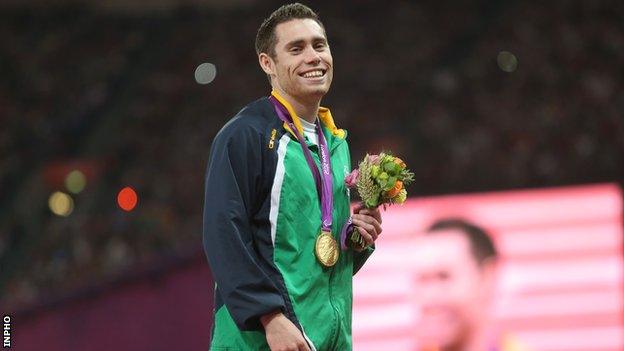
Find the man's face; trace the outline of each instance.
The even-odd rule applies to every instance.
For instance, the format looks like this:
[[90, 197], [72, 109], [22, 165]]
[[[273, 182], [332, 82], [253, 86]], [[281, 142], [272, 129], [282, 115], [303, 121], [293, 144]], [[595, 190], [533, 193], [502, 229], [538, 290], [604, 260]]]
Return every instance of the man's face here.
[[454, 348], [462, 345], [473, 331], [480, 318], [485, 318], [485, 310], [489, 297], [489, 289], [491, 289], [490, 274], [486, 274], [478, 265], [471, 252], [469, 240], [460, 231], [454, 230], [437, 231], [434, 235], [425, 235], [417, 240], [414, 253], [415, 261], [416, 297], [420, 315], [417, 331], [420, 341], [423, 345], [436, 346], [443, 349]]
[[274, 58], [268, 57], [269, 72], [263, 64], [263, 69], [272, 76], [274, 88], [280, 92], [302, 100], [319, 99], [328, 92], [333, 78], [333, 61], [324, 30], [317, 22], [311, 19], [295, 19], [277, 25], [275, 29], [277, 39]]

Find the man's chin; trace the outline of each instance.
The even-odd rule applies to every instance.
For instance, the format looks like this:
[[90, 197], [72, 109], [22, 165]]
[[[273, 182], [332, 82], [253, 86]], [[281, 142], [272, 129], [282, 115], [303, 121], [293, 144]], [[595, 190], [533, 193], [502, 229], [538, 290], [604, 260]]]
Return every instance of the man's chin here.
[[326, 95], [330, 87], [320, 86], [315, 87], [307, 86], [303, 87], [298, 91], [297, 96], [305, 100], [312, 99], [320, 99], [325, 95]]
[[451, 346], [457, 343], [458, 337], [457, 333], [453, 330], [446, 327], [436, 327], [433, 325], [428, 325], [424, 324], [419, 328], [420, 332], [420, 339], [426, 343], [424, 344], [436, 345], [442, 349], [446, 349]]
[[428, 337], [420, 337], [418, 341], [421, 346], [426, 348], [427, 350], [431, 348], [439, 351], [448, 350], [455, 350], [460, 343], [456, 340], [446, 338]]

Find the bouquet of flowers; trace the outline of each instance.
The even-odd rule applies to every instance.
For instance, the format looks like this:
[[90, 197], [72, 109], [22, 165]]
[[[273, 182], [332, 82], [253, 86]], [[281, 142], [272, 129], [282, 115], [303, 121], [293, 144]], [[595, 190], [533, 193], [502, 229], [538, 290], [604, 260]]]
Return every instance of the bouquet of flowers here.
[[[356, 188], [363, 205], [366, 208], [375, 208], [381, 205], [386, 209], [386, 205], [397, 204], [401, 204], [407, 199], [407, 193], [406, 188], [414, 179], [414, 174], [407, 168], [405, 163], [401, 159], [390, 154], [381, 152], [379, 155], [371, 155], [367, 154], [359, 164], [358, 168], [352, 171], [345, 179], [346, 186], [351, 189]], [[366, 243], [358, 231], [354, 229], [349, 238], [350, 242], [358, 247], [365, 247]]]

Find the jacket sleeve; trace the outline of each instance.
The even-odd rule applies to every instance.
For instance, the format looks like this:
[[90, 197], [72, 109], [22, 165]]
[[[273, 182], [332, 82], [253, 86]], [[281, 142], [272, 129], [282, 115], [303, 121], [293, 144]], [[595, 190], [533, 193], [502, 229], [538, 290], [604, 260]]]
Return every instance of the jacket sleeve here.
[[372, 254], [375, 250], [374, 243], [373, 246], [370, 246], [360, 252], [358, 252], [354, 251], [353, 256], [353, 275], [355, 275], [360, 269]]
[[244, 330], [257, 330], [262, 328], [258, 317], [273, 311], [285, 309], [284, 300], [279, 290], [259, 263], [259, 257], [254, 247], [252, 225], [251, 220], [259, 191], [262, 162], [261, 135], [251, 127], [233, 120], [222, 129], [213, 142], [206, 172], [203, 223], [203, 246], [221, 298], [239, 329]]

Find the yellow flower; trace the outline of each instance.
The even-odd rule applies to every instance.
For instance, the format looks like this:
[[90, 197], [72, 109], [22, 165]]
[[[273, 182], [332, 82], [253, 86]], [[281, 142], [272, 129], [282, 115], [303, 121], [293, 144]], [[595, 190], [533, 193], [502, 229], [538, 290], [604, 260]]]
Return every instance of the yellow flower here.
[[404, 189], [402, 189], [399, 193], [395, 199], [395, 202], [398, 204], [402, 204], [406, 201], [407, 195], [407, 191]]

